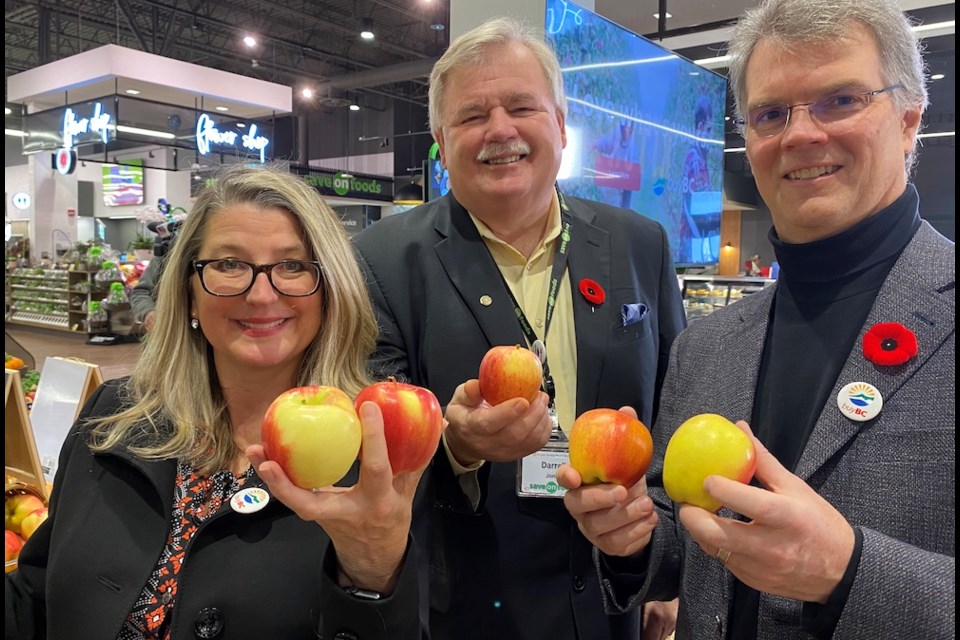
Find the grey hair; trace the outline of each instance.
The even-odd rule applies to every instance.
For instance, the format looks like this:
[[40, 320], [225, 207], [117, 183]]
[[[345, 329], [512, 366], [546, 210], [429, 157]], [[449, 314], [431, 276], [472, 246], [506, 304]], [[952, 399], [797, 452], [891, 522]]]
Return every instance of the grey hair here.
[[484, 63], [485, 51], [489, 46], [516, 43], [527, 48], [538, 60], [545, 79], [552, 92], [555, 106], [566, 116], [567, 104], [564, 93], [562, 73], [559, 62], [554, 51], [544, 38], [543, 32], [511, 18], [500, 17], [489, 20], [456, 38], [434, 66], [430, 76], [429, 99], [429, 114], [431, 131], [438, 132], [444, 124], [442, 119], [447, 77], [451, 72], [466, 66], [477, 66]]
[[[911, 23], [893, 0], [766, 0], [759, 6], [744, 13], [738, 22], [729, 43], [729, 53], [732, 57], [729, 72], [730, 87], [735, 100], [737, 115], [741, 119], [746, 111], [746, 68], [756, 47], [761, 40], [767, 40], [788, 49], [798, 51], [810, 42], [822, 42], [844, 37], [853, 22], [859, 22], [869, 29], [875, 37], [881, 55], [881, 73], [885, 85], [900, 84], [904, 90], [891, 92], [896, 108], [904, 110], [920, 105], [922, 111], [928, 104], [922, 46], [911, 28]], [[906, 170], [910, 170], [916, 161], [916, 143], [906, 157]]]

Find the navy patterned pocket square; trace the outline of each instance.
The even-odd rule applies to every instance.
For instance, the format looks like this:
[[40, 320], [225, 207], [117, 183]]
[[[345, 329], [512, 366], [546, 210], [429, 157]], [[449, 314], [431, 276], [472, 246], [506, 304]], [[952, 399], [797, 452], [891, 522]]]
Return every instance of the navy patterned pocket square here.
[[622, 304], [621, 311], [622, 327], [627, 327], [643, 320], [649, 314], [649, 308], [643, 303]]

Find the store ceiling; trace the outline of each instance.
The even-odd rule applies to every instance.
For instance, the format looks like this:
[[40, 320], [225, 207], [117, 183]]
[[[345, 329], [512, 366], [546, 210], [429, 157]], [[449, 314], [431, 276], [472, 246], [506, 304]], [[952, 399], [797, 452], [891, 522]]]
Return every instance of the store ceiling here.
[[[433, 62], [448, 45], [447, 25], [449, 0], [5, 0], [5, 77], [105, 44], [115, 44], [294, 87], [295, 92], [308, 85], [318, 93], [310, 104], [295, 99], [296, 108], [345, 107], [351, 100], [382, 102], [386, 98], [426, 105], [427, 97], [426, 77]], [[660, 8], [660, 0], [594, 0], [597, 12], [694, 60], [723, 54], [730, 25], [743, 10], [758, 4], [758, 0], [666, 0], [666, 10], [671, 14], [662, 31], [654, 15]], [[932, 102], [928, 123], [953, 130], [955, 119], [955, 40], [952, 32], [926, 40], [931, 73], [945, 73], [946, 79], [931, 85]], [[902, 6], [917, 19], [927, 23], [954, 19], [955, 5], [938, 0], [901, 0]], [[358, 36], [365, 20], [371, 20], [376, 37], [371, 43]], [[248, 34], [258, 38], [257, 46], [249, 48], [241, 40]], [[144, 98], [163, 101], [162, 96], [140, 95]], [[151, 79], [145, 68], [143, 80]]]

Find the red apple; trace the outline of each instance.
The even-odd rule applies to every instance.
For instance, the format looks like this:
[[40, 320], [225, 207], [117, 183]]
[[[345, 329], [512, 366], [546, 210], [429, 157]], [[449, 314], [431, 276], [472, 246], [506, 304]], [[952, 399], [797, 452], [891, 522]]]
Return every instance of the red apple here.
[[362, 431], [361, 425], [350, 398], [338, 388], [323, 386], [307, 386], [292, 389], [278, 396], [269, 407], [263, 419], [261, 437], [267, 458], [277, 462], [295, 485], [307, 489], [329, 486], [340, 480], [349, 470], [356, 459], [360, 448]]
[[5, 562], [8, 562], [17, 558], [23, 545], [23, 540], [14, 532], [7, 529], [5, 531]]
[[24, 540], [28, 540], [33, 535], [36, 530], [48, 517], [48, 511], [47, 507], [43, 507], [30, 513], [23, 518], [21, 525], [21, 534]]
[[10, 530], [17, 534], [21, 534], [21, 525], [24, 518], [32, 512], [45, 507], [43, 500], [32, 494], [17, 494], [5, 500], [5, 528]]
[[585, 484], [612, 483], [630, 487], [640, 480], [648, 469], [653, 453], [653, 444], [651, 434], [642, 422], [621, 411], [600, 408], [585, 412], [574, 421], [569, 436], [570, 465], [577, 470]]
[[394, 474], [407, 471], [414, 471], [424, 467], [436, 451], [443, 425], [443, 415], [439, 402], [431, 391], [425, 388], [399, 382], [391, 380], [370, 385], [359, 393], [355, 400], [355, 409], [359, 412], [361, 404], [366, 401], [372, 401], [380, 407], [383, 416], [385, 437], [391, 466]]
[[531, 351], [518, 345], [492, 347], [481, 360], [478, 378], [482, 397], [491, 405], [496, 405], [515, 398], [524, 398], [531, 402], [535, 400], [540, 390], [543, 378], [542, 366], [539, 358]]
[[745, 483], [749, 483], [755, 471], [757, 462], [755, 447], [751, 438], [733, 423], [722, 416], [715, 414], [700, 414], [685, 421], [675, 432], [669, 442], [664, 455], [663, 480], [666, 493], [674, 502], [691, 504], [712, 512], [718, 511], [722, 505], [707, 493], [703, 487], [704, 480], [710, 475], [718, 475]]

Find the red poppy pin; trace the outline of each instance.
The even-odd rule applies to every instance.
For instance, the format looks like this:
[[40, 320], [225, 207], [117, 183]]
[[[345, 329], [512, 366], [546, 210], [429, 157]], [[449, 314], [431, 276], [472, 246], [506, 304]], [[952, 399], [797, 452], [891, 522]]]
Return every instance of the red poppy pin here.
[[579, 282], [579, 290], [586, 300], [592, 305], [601, 305], [605, 300], [605, 292], [598, 282], [591, 279], [585, 278]]
[[901, 365], [917, 355], [918, 351], [918, 344], [915, 334], [901, 323], [889, 322], [876, 324], [868, 330], [863, 339], [863, 354], [872, 363], [883, 366], [890, 366]]

